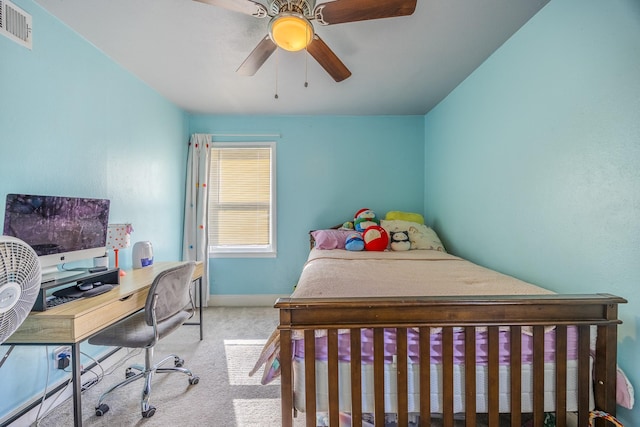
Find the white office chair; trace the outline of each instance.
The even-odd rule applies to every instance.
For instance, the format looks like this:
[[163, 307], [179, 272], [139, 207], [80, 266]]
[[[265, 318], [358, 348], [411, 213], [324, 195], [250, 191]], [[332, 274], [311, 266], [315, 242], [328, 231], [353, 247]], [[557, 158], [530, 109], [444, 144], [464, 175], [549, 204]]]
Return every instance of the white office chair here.
[[[146, 300], [145, 309], [113, 325], [88, 340], [90, 344], [145, 349], [145, 366], [133, 365], [126, 370], [126, 379], [103, 393], [95, 407], [97, 416], [103, 416], [110, 408], [102, 402], [109, 393], [141, 378], [145, 379], [141, 402], [142, 417], [149, 418], [154, 415], [156, 408], [149, 404], [152, 377], [155, 372], [162, 373], [180, 372], [189, 376], [189, 384], [194, 385], [200, 381], [189, 369], [182, 367], [184, 360], [173, 353], [153, 365], [153, 351], [156, 343], [186, 322], [193, 314], [195, 306], [190, 294], [190, 286], [195, 265], [193, 262], [187, 262], [179, 266], [162, 272], [153, 281]], [[174, 367], [160, 367], [169, 360], [173, 360]]]

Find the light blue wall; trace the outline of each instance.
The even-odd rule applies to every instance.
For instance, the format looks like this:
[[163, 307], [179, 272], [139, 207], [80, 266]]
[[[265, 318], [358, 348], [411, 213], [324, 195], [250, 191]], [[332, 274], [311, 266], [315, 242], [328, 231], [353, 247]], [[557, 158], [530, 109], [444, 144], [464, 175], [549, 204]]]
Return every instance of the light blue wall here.
[[[491, 267], [563, 293], [607, 292], [628, 298], [629, 303], [620, 307], [619, 361], [637, 389], [640, 385], [639, 341], [640, 285], [640, 3], [636, 0], [553, 0], [425, 118], [425, 211], [430, 223], [434, 224], [450, 251]], [[640, 408], [619, 411], [626, 425], [640, 425]]]
[[[182, 227], [188, 121], [187, 115], [116, 64], [45, 11], [31, 0], [12, 0], [34, 18], [33, 51], [26, 49], [4, 37], [0, 37], [0, 196], [3, 204], [7, 193], [17, 192], [107, 198], [111, 200], [110, 222], [131, 222], [134, 226], [133, 241], [151, 240], [158, 260], [181, 259]], [[0, 371], [0, 420], [23, 402], [31, 399], [44, 388], [45, 373], [51, 363], [45, 356], [44, 347], [17, 347]], [[121, 251], [120, 265], [131, 268], [131, 250]], [[83, 345], [83, 351], [95, 352], [101, 349]], [[62, 378], [59, 371], [52, 371], [52, 381]], [[0, 354], [4, 355], [7, 346], [2, 346]]]
[[[424, 197], [423, 176], [424, 139], [423, 116], [382, 116], [378, 117], [340, 116], [192, 116], [190, 122], [191, 133], [236, 134], [279, 134], [280, 138], [259, 138], [276, 141], [277, 163], [277, 180], [278, 256], [274, 259], [238, 259], [218, 258], [211, 261], [211, 294], [289, 294], [296, 282], [308, 253], [308, 230], [332, 226], [351, 219], [358, 208], [369, 207], [382, 217], [389, 210], [421, 211]], [[216, 140], [251, 140], [250, 136], [237, 138], [216, 138]]]

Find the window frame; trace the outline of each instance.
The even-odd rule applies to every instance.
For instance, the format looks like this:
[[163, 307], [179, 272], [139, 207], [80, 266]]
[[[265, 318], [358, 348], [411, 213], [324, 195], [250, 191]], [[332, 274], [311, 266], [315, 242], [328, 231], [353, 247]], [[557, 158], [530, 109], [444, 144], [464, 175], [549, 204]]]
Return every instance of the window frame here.
[[[258, 148], [260, 149], [269, 148], [270, 154], [270, 213], [269, 217], [270, 221], [270, 244], [257, 246], [242, 245], [222, 247], [213, 245], [209, 243], [208, 248], [208, 258], [275, 258], [277, 255], [277, 226], [276, 203], [277, 199], [276, 194], [276, 141], [257, 141], [255, 142], [212, 142], [210, 150], [228, 148], [232, 149], [237, 148]], [[208, 196], [208, 204], [211, 200]], [[211, 168], [211, 159], [209, 166]]]

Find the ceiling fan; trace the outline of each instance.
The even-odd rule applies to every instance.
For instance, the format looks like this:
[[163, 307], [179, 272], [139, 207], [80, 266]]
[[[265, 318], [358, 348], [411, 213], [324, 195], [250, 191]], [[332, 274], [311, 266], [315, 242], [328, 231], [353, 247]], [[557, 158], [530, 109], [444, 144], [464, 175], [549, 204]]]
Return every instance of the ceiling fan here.
[[257, 18], [270, 18], [268, 33], [259, 43], [236, 71], [243, 75], [253, 76], [278, 47], [291, 51], [298, 51], [306, 48], [308, 52], [331, 76], [338, 83], [351, 76], [351, 72], [320, 37], [315, 32], [311, 21], [315, 20], [318, 24], [326, 25], [410, 15], [414, 12], [418, 0], [333, 0], [316, 5], [316, 0], [268, 0], [268, 6], [252, 0], [194, 0], [253, 16]]

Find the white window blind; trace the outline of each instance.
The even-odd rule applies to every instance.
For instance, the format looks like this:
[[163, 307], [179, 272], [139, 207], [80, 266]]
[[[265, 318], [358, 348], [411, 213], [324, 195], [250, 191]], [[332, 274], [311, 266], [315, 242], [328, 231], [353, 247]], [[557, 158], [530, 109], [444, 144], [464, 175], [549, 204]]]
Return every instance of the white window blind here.
[[275, 254], [274, 230], [275, 218], [274, 202], [275, 198], [274, 159], [275, 143], [215, 143], [212, 145], [209, 184], [209, 232], [210, 254]]

